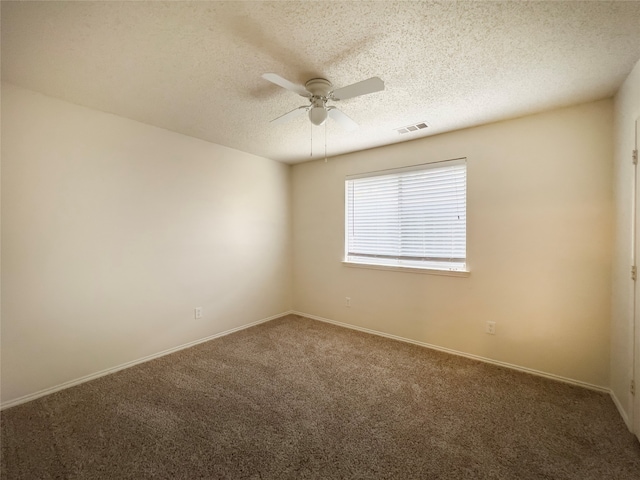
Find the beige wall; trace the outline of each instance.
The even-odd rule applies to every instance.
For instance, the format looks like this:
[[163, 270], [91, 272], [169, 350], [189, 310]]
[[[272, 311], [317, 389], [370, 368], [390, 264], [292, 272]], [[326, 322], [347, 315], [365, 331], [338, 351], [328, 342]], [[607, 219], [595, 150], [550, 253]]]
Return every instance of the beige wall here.
[[[290, 167], [248, 154], [47, 97], [3, 83], [2, 92], [2, 403], [78, 378], [289, 310], [292, 305], [299, 311], [601, 386], [609, 386], [612, 199], [613, 105], [608, 100], [352, 154]], [[465, 278], [343, 267], [344, 175], [462, 156], [468, 157], [468, 254], [472, 274]], [[628, 336], [629, 332], [614, 324], [613, 348]], [[497, 335], [485, 335], [483, 326], [488, 319], [497, 322]], [[620, 371], [615, 360], [625, 352], [613, 354], [613, 386]], [[195, 306], [204, 308], [203, 320], [192, 319]], [[352, 298], [352, 308], [343, 306], [346, 295]]]
[[[293, 167], [294, 310], [532, 369], [603, 387], [609, 386], [610, 304], [611, 291], [613, 110], [611, 99], [352, 154], [328, 160], [300, 164]], [[344, 225], [344, 175], [465, 156], [468, 160], [468, 256], [472, 274], [466, 278], [354, 268], [342, 265]], [[496, 336], [484, 333], [485, 321], [496, 321]], [[346, 296], [351, 297], [352, 308], [345, 307]]]
[[[58, 100], [3, 83], [2, 98], [2, 403], [41, 390], [291, 309], [290, 217], [289, 166]], [[193, 307], [203, 307], [204, 317], [200, 320], [193, 319]]]
[[632, 372], [633, 344], [633, 297], [634, 285], [630, 278], [629, 270], [632, 263], [632, 215], [634, 170], [631, 159], [631, 153], [635, 145], [635, 121], [640, 115], [640, 63], [639, 61], [620, 89], [615, 98], [615, 158], [614, 163], [615, 219], [615, 240], [613, 254], [613, 273], [611, 347], [611, 389], [625, 415], [630, 415], [632, 397], [629, 388]]

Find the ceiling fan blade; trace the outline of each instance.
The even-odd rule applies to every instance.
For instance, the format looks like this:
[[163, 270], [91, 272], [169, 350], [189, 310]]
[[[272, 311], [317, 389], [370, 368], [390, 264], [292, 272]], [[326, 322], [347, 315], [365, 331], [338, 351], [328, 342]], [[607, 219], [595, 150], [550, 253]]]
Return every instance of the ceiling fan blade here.
[[343, 100], [359, 96], [384, 90], [384, 82], [378, 77], [373, 77], [338, 89], [332, 92], [331, 97], [334, 100]]
[[284, 88], [304, 97], [311, 97], [311, 93], [310, 93], [301, 85], [295, 84], [274, 73], [266, 73], [262, 75], [262, 79], [263, 78], [283, 88]]
[[347, 130], [353, 130], [358, 128], [358, 124], [348, 116], [340, 110], [335, 107], [327, 107], [328, 115], [342, 127]]
[[306, 106], [301, 106], [270, 121], [270, 123], [277, 124], [283, 123], [302, 114], [306, 112], [310, 107]]

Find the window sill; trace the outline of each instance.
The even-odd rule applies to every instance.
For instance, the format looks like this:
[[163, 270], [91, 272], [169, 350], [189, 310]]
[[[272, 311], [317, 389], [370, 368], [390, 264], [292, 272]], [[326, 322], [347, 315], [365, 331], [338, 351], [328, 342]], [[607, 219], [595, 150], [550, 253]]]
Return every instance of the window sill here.
[[428, 268], [411, 267], [401, 266], [395, 266], [379, 265], [362, 263], [342, 261], [343, 266], [351, 267], [380, 270], [385, 270], [410, 273], [415, 273], [433, 275], [461, 277], [470, 277], [470, 271], [468, 270], [463, 271], [457, 270], [457, 271]]

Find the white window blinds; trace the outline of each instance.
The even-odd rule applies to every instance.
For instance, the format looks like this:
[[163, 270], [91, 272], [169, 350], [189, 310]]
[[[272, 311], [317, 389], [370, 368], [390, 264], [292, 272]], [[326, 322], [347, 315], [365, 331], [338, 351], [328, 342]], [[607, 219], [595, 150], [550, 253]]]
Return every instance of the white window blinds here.
[[346, 177], [346, 262], [452, 270], [466, 270], [466, 159], [458, 159], [394, 170]]

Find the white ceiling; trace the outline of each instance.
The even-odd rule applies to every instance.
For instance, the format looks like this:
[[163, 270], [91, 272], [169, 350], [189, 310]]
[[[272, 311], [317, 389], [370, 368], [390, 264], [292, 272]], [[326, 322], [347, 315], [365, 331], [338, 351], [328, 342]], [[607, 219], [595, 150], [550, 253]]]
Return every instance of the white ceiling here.
[[[278, 126], [268, 121], [308, 101], [261, 79], [261, 73], [274, 72], [298, 84], [321, 75], [340, 87], [377, 75], [385, 81], [387, 90], [335, 104], [361, 125], [355, 132], [345, 132], [331, 120], [326, 129], [328, 155], [333, 155], [407, 140], [613, 95], [640, 56], [640, 2], [527, 2], [325, 1], [257, 2], [1, 2], [2, 80], [59, 98], [290, 164], [309, 160], [312, 127], [305, 115]], [[314, 158], [323, 157], [325, 127], [313, 127]], [[426, 121], [430, 128], [401, 136], [393, 128]]]

